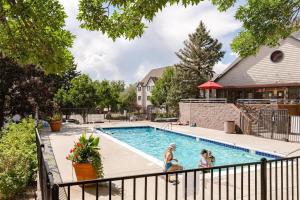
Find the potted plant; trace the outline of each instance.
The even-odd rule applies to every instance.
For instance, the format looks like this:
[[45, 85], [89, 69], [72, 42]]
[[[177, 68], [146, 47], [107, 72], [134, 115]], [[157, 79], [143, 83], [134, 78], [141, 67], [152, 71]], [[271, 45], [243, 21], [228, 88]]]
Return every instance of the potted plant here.
[[65, 158], [72, 161], [72, 164], [75, 170], [75, 173], [78, 181], [94, 179], [103, 177], [103, 169], [102, 165], [101, 156], [99, 152], [100, 148], [98, 147], [99, 141], [99, 137], [95, 137], [91, 135], [87, 138], [85, 131], [80, 137], [78, 142], [75, 142], [74, 147], [70, 150], [70, 154]]
[[49, 122], [52, 132], [59, 132], [61, 128], [62, 124], [61, 122], [62, 118], [62, 115], [59, 113], [55, 113], [50, 117], [49, 118]]

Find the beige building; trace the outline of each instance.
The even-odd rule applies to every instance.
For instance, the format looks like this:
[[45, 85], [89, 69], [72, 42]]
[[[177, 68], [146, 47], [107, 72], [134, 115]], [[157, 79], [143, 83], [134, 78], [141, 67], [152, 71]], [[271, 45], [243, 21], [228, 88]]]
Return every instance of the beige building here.
[[227, 98], [229, 102], [234, 102], [238, 99], [289, 99], [300, 100], [300, 32], [296, 32], [296, 33], [281, 41], [278, 46], [273, 48], [267, 47], [262, 47], [257, 55], [244, 58], [239, 58], [232, 63], [223, 73], [216, 77], [214, 81], [223, 86], [223, 89], [217, 91], [217, 98]]
[[149, 109], [152, 105], [150, 101], [151, 93], [157, 79], [159, 79], [162, 75], [164, 71], [167, 67], [164, 67], [160, 68], [152, 69], [137, 85], [137, 105], [141, 107], [145, 110]]

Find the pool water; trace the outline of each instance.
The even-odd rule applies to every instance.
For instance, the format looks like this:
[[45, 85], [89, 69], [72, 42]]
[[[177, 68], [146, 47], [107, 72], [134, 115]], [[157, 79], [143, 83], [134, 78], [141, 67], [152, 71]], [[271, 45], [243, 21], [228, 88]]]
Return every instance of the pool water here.
[[[134, 147], [162, 161], [163, 159], [164, 153], [170, 143], [175, 143], [177, 147], [174, 153], [174, 157], [178, 159], [180, 165], [187, 169], [197, 168], [199, 163], [200, 157], [200, 153], [204, 148], [212, 152], [216, 159], [214, 166], [222, 165], [244, 163], [260, 161], [262, 156], [250, 153], [245, 151], [224, 146], [206, 141], [201, 140], [197, 140], [195, 138], [172, 132], [156, 129], [152, 127], [135, 127], [131, 128], [128, 127], [124, 128], [104, 128], [105, 133], [106, 133], [117, 139]], [[273, 159], [271, 158], [265, 157], [268, 159]]]

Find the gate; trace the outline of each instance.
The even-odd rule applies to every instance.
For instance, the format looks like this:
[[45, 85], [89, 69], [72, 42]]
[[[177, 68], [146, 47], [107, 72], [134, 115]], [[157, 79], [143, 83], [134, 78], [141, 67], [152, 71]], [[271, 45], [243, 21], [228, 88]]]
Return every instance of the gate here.
[[290, 137], [289, 130], [289, 125], [290, 121], [289, 119], [288, 110], [278, 109], [280, 110], [260, 110], [258, 119], [256, 125], [256, 126], [253, 130], [253, 134], [259, 136], [272, 139], [282, 140], [289, 141], [289, 135]]

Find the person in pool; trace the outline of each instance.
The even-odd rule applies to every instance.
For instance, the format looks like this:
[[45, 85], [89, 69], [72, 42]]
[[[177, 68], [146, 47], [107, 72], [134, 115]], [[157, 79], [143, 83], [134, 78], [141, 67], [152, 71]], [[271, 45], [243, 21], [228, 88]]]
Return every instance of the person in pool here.
[[215, 161], [215, 157], [213, 155], [211, 151], [208, 151], [208, 157], [210, 160], [211, 165], [213, 166]]
[[211, 159], [209, 157], [208, 151], [205, 149], [204, 148], [201, 152], [201, 156], [199, 166], [199, 168], [206, 168], [211, 167]]
[[[168, 172], [174, 171], [181, 170], [184, 168], [178, 164], [177, 165], [178, 162], [178, 160], [177, 159], [173, 157], [173, 151], [177, 150], [176, 149], [176, 144], [172, 143], [168, 146], [168, 147], [164, 155], [164, 159], [165, 171]], [[177, 162], [177, 163], [173, 163], [172, 161], [173, 161]]]

